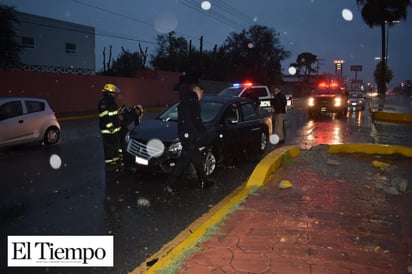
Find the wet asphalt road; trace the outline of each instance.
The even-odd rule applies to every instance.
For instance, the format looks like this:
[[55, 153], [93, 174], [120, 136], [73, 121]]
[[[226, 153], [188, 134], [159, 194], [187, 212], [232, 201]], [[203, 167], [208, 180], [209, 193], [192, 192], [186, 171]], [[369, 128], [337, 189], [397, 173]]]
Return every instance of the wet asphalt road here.
[[[45, 269], [39, 268], [23, 270], [35, 273], [126, 273], [132, 270], [152, 254], [159, 250], [161, 246], [171, 240], [181, 231], [245, 181], [260, 158], [254, 157], [235, 166], [224, 166], [215, 175], [218, 179], [216, 185], [206, 190], [201, 190], [189, 180], [178, 197], [171, 197], [162, 191], [161, 184], [166, 180], [166, 176], [159, 174], [144, 174], [136, 175], [104, 170], [102, 146], [96, 119], [61, 122], [64, 135], [60, 144], [56, 146], [46, 147], [36, 144], [10, 148], [0, 151], [0, 158], [3, 190], [0, 199], [0, 206], [2, 241], [0, 273], [21, 273], [22, 268], [6, 269], [6, 235], [114, 235], [115, 243], [115, 268], [77, 268], [76, 270], [59, 268]], [[60, 168], [54, 169], [50, 163], [50, 157], [55, 154], [59, 156], [62, 162]]]
[[[1, 273], [29, 273], [100, 273], [126, 273], [132, 270], [174, 237], [185, 228], [236, 188], [245, 182], [259, 160], [258, 157], [222, 167], [215, 173], [216, 185], [206, 190], [200, 190], [188, 180], [184, 190], [177, 197], [170, 197], [161, 190], [161, 185], [166, 179], [165, 175], [148, 173], [135, 175], [111, 171], [104, 171], [102, 146], [96, 119], [62, 122], [63, 137], [60, 144], [50, 147], [38, 145], [27, 145], [0, 150], [1, 183], [4, 191], [0, 193], [0, 208], [2, 240], [1, 245]], [[60, 268], [42, 269], [6, 268], [6, 235], [107, 235], [114, 234], [115, 244], [115, 268], [84, 268], [68, 269]], [[295, 109], [287, 113], [286, 130], [286, 143], [306, 148], [319, 144], [344, 143], [354, 142], [363, 143], [388, 143], [412, 146], [410, 138], [412, 127], [379, 123], [371, 123], [368, 111], [352, 111], [345, 117], [326, 116], [309, 121], [304, 105], [297, 100]], [[50, 163], [50, 157], [54, 154], [58, 155], [62, 162], [61, 166], [55, 169]]]

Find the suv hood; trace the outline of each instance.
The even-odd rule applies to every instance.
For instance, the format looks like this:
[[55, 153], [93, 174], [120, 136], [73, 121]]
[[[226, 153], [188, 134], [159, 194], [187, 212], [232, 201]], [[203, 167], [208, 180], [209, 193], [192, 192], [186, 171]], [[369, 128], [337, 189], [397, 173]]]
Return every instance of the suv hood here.
[[130, 135], [131, 138], [141, 140], [145, 140], [147, 141], [154, 138], [159, 139], [164, 142], [174, 142], [178, 141], [177, 132], [177, 121], [165, 121], [158, 119], [153, 119], [151, 120], [145, 121], [131, 130]]

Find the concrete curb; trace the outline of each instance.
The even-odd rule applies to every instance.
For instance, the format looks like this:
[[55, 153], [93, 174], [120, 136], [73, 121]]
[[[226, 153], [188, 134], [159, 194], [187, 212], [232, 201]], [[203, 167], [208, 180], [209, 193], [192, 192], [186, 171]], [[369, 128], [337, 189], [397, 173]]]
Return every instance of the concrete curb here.
[[[300, 153], [300, 149], [296, 146], [285, 146], [277, 149], [271, 152], [260, 161], [252, 173], [246, 184], [240, 187], [212, 209], [210, 215], [202, 217], [189, 226], [190, 228], [186, 238], [181, 238], [168, 244], [166, 250], [162, 249], [163, 253], [159, 252], [151, 258], [159, 258], [157, 262], [145, 272], [146, 262], [134, 270], [132, 273], [173, 273], [172, 266], [186, 258], [196, 245], [206, 240], [214, 228], [218, 227], [224, 220], [229, 215], [252, 193], [260, 187], [264, 186], [271, 174], [281, 166], [283, 157], [297, 157]], [[359, 153], [385, 155], [398, 154], [408, 157], [412, 157], [412, 148], [392, 145], [370, 144], [336, 144], [328, 146], [328, 153]]]

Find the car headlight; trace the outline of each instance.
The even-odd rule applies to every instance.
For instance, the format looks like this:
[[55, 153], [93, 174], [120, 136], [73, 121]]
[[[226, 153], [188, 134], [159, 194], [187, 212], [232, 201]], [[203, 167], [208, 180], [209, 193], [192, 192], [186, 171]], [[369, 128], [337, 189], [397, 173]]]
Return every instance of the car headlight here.
[[169, 152], [173, 154], [177, 154], [179, 157], [182, 150], [182, 147], [181, 142], [176, 142], [178, 143], [175, 143], [169, 146], [168, 151]]
[[334, 99], [334, 106], [337, 107], [341, 106], [342, 102], [342, 98], [338, 97]]
[[315, 101], [314, 98], [310, 97], [308, 100], [308, 106], [314, 106], [315, 105]]

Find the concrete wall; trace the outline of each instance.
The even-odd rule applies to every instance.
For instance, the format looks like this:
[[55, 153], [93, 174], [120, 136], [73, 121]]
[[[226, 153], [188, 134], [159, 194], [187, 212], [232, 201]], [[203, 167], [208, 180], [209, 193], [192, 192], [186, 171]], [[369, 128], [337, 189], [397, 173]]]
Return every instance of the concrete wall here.
[[97, 113], [97, 103], [101, 96], [101, 90], [106, 83], [111, 83], [117, 85], [121, 90], [118, 105], [124, 104], [129, 105], [141, 104], [145, 107], [163, 107], [169, 105], [178, 100], [178, 92], [173, 90], [179, 79], [179, 73], [171, 72], [159, 72], [141, 73], [135, 78], [130, 78], [112, 77], [92, 75], [66, 74], [25, 71], [0, 71], [0, 97], [37, 97], [47, 99], [58, 116], [63, 116], [75, 114], [90, 114]]
[[[97, 113], [97, 103], [101, 96], [101, 90], [106, 83], [111, 83], [117, 85], [121, 90], [121, 96], [119, 96], [119, 105], [130, 105], [142, 104], [145, 108], [158, 107], [165, 107], [177, 101], [179, 97], [179, 92], [174, 89], [179, 80], [180, 73], [176, 72], [154, 71], [146, 71], [137, 73], [136, 78], [113, 77], [93, 75], [67, 74], [42, 72], [24, 71], [0, 71], [0, 97], [35, 97], [47, 99], [59, 117], [76, 114], [90, 114]], [[207, 81], [202, 80], [200, 83], [208, 94], [216, 94], [232, 84], [227, 82]], [[292, 93], [294, 97], [301, 97], [303, 92], [296, 86], [289, 84], [282, 87], [284, 91]]]

